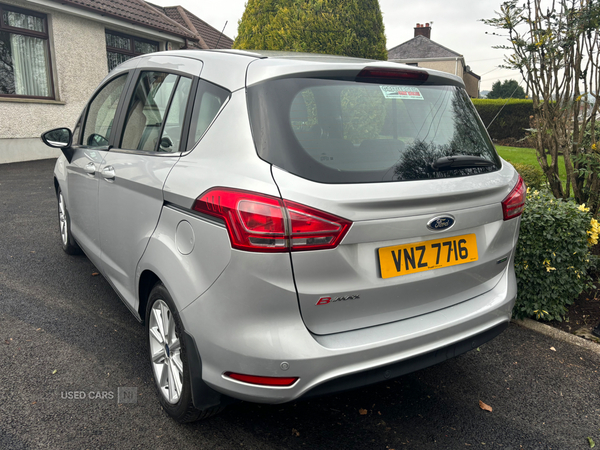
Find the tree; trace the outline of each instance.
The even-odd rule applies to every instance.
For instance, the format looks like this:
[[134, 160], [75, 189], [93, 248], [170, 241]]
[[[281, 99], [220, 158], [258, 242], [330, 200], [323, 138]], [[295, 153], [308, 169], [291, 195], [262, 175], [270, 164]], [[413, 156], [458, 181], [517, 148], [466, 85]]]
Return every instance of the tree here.
[[521, 99], [525, 99], [526, 95], [524, 89], [520, 86], [516, 80], [510, 79], [512, 80], [506, 80], [503, 82], [497, 81], [492, 85], [492, 89], [487, 95], [487, 99], [507, 99], [512, 98]]
[[248, 0], [246, 9], [238, 25], [238, 35], [232, 47], [239, 49], [252, 49], [294, 51], [331, 54], [387, 60], [386, 41], [381, 12], [378, 0]]
[[[550, 3], [551, 7], [542, 7], [543, 0], [527, 0], [524, 5], [518, 6], [516, 0], [503, 2], [496, 18], [484, 20], [487, 24], [503, 30], [508, 34], [509, 45], [495, 47], [511, 50], [512, 54], [505, 58], [506, 67], [519, 70], [525, 81], [533, 102], [537, 159], [545, 174], [555, 198], [568, 198], [572, 187], [575, 199], [579, 203], [587, 203], [593, 213], [597, 213], [599, 208], [600, 166], [600, 156], [596, 141], [596, 116], [599, 107], [600, 85], [599, 48], [600, 2], [596, 0], [556, 0]], [[561, 152], [564, 156], [567, 181], [564, 190], [558, 174], [558, 157]], [[587, 131], [591, 139], [588, 145], [581, 141]], [[546, 150], [552, 161], [547, 161]]]

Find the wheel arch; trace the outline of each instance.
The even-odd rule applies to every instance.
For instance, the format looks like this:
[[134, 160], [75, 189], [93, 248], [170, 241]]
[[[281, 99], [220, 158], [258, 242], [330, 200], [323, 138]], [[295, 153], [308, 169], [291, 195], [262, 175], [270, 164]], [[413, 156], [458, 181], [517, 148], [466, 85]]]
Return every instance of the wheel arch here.
[[138, 285], [139, 299], [138, 312], [141, 322], [145, 324], [146, 318], [146, 310], [149, 297], [152, 290], [156, 284], [163, 281], [152, 271], [150, 270], [144, 270], [140, 276]]

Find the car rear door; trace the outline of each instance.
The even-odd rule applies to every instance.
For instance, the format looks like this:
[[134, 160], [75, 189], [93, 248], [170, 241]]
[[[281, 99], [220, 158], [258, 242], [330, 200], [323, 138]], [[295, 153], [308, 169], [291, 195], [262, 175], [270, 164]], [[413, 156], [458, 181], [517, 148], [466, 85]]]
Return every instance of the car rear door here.
[[[194, 60], [181, 60], [182, 64], [176, 64], [178, 58], [153, 56], [135, 73], [136, 80], [127, 96], [127, 105], [120, 118], [121, 123], [114, 147], [106, 154], [100, 170], [99, 207], [100, 242], [102, 249], [102, 271], [128, 304], [135, 309], [137, 305], [136, 267], [157, 224], [163, 205], [163, 186], [170, 171], [178, 160], [184, 148], [183, 136], [187, 116], [191, 107], [190, 94], [197, 81], [192, 76], [201, 74], [202, 62]], [[184, 65], [187, 71], [180, 70]]]
[[99, 173], [109, 142], [119, 104], [124, 95], [124, 91], [129, 73], [125, 72], [113, 78], [100, 88], [87, 107], [81, 125], [76, 126], [73, 149], [73, 156], [70, 162], [66, 165], [67, 181], [66, 198], [73, 234], [80, 245], [94, 263], [98, 263], [100, 259], [99, 239], [98, 192], [100, 177]]
[[417, 317], [461, 303], [492, 290], [509, 269], [518, 231], [518, 219], [505, 220], [502, 203], [517, 184], [518, 176], [514, 169], [500, 160], [464, 89], [455, 79], [430, 78], [427, 72], [393, 68], [360, 70], [340, 76], [290, 75], [286, 78], [268, 79], [249, 88], [249, 107], [258, 155], [273, 164], [273, 176], [283, 199], [308, 206], [353, 222], [339, 246], [331, 249], [311, 250], [292, 248], [291, 257], [301, 313], [307, 328], [315, 334], [332, 334]]

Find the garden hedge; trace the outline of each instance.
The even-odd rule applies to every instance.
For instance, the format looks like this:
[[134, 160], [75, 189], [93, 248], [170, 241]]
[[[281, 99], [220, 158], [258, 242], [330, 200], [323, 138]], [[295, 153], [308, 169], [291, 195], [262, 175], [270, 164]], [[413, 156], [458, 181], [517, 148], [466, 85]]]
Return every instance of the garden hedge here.
[[532, 189], [541, 189], [546, 186], [547, 182], [543, 173], [539, 166], [529, 165], [531, 164], [512, 163], [513, 166], [521, 176], [527, 186]]
[[[522, 99], [511, 99], [507, 101], [506, 99], [473, 99], [474, 104], [484, 124], [488, 129], [490, 136], [495, 140], [501, 140], [509, 138], [520, 139], [524, 138], [526, 134], [526, 129], [531, 128], [530, 123], [530, 118], [533, 114], [533, 105], [532, 100]], [[491, 123], [491, 122], [501, 109], [499, 116]]]

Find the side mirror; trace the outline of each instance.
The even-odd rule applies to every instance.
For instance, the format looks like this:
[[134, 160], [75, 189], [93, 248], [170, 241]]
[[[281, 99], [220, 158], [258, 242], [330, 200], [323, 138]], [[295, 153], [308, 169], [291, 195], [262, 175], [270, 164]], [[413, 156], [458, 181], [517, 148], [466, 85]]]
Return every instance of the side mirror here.
[[71, 147], [72, 143], [72, 133], [70, 129], [66, 128], [58, 128], [46, 132], [41, 135], [41, 138], [44, 143], [50, 147], [55, 148], [63, 149]]
[[50, 147], [60, 149], [70, 164], [71, 160], [72, 161], [74, 150], [71, 146], [73, 136], [71, 130], [67, 128], [58, 128], [46, 132], [41, 135], [41, 138], [44, 143]]
[[104, 137], [101, 135], [94, 133], [90, 135], [89, 136], [87, 140], [86, 145], [90, 147], [103, 147], [108, 146], [108, 140]]

